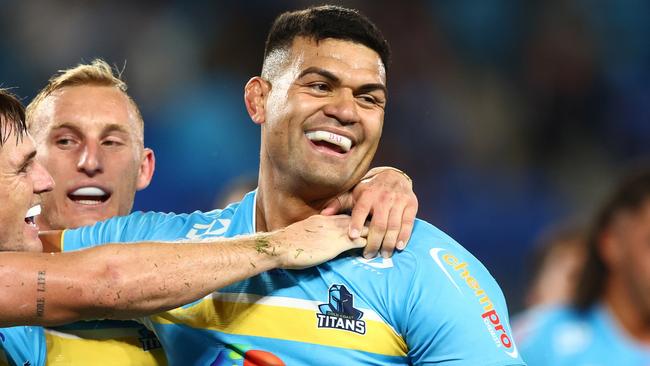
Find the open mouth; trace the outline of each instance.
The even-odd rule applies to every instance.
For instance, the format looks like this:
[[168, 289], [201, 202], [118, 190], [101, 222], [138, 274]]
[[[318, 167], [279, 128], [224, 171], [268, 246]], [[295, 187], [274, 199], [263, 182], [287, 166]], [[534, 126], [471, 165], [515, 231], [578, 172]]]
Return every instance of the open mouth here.
[[68, 194], [68, 198], [76, 203], [89, 206], [101, 204], [105, 202], [110, 198], [111, 194], [107, 192], [100, 188], [96, 187], [88, 186], [90, 187], [83, 187], [79, 188], [72, 192]]
[[41, 207], [40, 205], [36, 205], [32, 207], [27, 211], [27, 212], [24, 220], [27, 225], [34, 226], [35, 228], [36, 224], [35, 221], [35, 217], [39, 215], [41, 212]]
[[352, 140], [344, 136], [332, 132], [326, 131], [318, 130], [314, 131], [306, 132], [305, 135], [314, 145], [328, 149], [340, 154], [344, 154], [350, 151], [352, 147]]

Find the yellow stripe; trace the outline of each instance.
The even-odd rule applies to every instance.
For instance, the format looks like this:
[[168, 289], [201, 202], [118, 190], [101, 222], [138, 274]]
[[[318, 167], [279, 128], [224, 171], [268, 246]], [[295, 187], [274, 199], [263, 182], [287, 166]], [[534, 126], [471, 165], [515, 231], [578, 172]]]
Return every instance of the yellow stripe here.
[[65, 251], [64, 248], [65, 242], [64, 238], [67, 231], [67, 229], [64, 229], [61, 234], [60, 238], [59, 249], [60, 247], [60, 252], [64, 252]]
[[74, 366], [78, 365], [111, 366], [116, 365], [160, 366], [167, 365], [164, 351], [160, 348], [147, 351], [143, 350], [137, 338], [93, 339], [65, 338], [46, 331], [47, 366]]
[[316, 311], [280, 306], [266, 305], [251, 303], [240, 303], [221, 301], [208, 298], [186, 309], [180, 308], [150, 317], [152, 321], [162, 324], [183, 324], [196, 328], [213, 330], [229, 334], [273, 338], [362, 351], [389, 356], [407, 356], [407, 347], [405, 341], [383, 322], [371, 320], [366, 320], [366, 331], [365, 335], [343, 330], [335, 329], [318, 328]]

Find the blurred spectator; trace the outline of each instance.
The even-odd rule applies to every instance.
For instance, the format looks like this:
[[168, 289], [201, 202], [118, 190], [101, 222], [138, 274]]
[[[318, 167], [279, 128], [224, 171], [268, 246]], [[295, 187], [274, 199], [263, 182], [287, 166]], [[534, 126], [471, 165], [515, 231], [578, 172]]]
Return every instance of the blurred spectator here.
[[525, 304], [527, 308], [534, 308], [540, 306], [549, 306], [567, 304], [571, 302], [572, 296], [575, 291], [579, 275], [582, 271], [585, 257], [585, 248], [584, 229], [574, 225], [569, 225], [562, 227], [554, 228], [544, 234], [534, 249], [531, 260], [529, 285], [527, 286], [528, 291], [525, 295]]
[[650, 167], [626, 176], [598, 212], [588, 237], [586, 260], [571, 304], [547, 309], [541, 309], [527, 313], [516, 335], [520, 351], [529, 366], [545, 365], [562, 366], [647, 366], [650, 362]]

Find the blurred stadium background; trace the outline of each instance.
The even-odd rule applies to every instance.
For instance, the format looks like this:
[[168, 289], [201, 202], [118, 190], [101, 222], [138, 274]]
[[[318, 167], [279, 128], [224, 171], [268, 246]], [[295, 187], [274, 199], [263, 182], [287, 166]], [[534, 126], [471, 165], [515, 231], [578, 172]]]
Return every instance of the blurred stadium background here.
[[[387, 77], [390, 93], [382, 143], [375, 164], [399, 166], [413, 177], [420, 200], [420, 217], [442, 228], [481, 259], [503, 287], [513, 313], [521, 308], [526, 274], [526, 257], [537, 236], [548, 227], [570, 220], [584, 221], [623, 165], [650, 155], [650, 2], [643, 0], [557, 0], [535, 1], [497, 0], [361, 1], [333, 2], [360, 9], [380, 26], [391, 43], [395, 55]], [[157, 153], [157, 173], [151, 186], [137, 196], [135, 209], [183, 212], [196, 209], [210, 209], [214, 201], [234, 180], [257, 175], [259, 129], [249, 121], [242, 102], [243, 86], [249, 77], [259, 73], [265, 35], [273, 18], [282, 11], [318, 4], [310, 1], [186, 1], [0, 0], [0, 85], [14, 88], [27, 104], [54, 71], [101, 57], [123, 69], [133, 97], [141, 107], [146, 123], [145, 143]]]

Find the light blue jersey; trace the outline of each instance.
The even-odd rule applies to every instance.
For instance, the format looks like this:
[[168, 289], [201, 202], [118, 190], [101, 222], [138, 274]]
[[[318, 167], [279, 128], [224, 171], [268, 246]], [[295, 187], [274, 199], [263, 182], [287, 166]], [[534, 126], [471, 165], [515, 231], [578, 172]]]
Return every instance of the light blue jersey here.
[[45, 336], [41, 327], [29, 326], [15, 326], [17, 327], [0, 328], [0, 365], [6, 362], [12, 366], [41, 366], [45, 364], [46, 350]]
[[628, 337], [616, 322], [604, 305], [598, 304], [587, 311], [581, 312], [569, 307], [560, 307], [544, 309], [536, 309], [524, 314], [516, 320], [515, 335], [520, 345], [521, 352], [530, 366], [544, 366], [548, 365], [559, 366], [650, 366], [650, 347], [643, 346]]
[[[272, 270], [225, 288], [189, 305], [147, 318], [142, 321], [156, 332], [172, 365], [411, 365], [524, 365], [511, 336], [506, 304], [500, 288], [482, 264], [451, 238], [426, 222], [417, 220], [407, 249], [388, 259], [378, 258], [367, 260], [359, 256], [360, 252], [346, 253], [327, 263], [305, 270]], [[101, 243], [177, 239], [221, 236], [228, 237], [255, 232], [255, 192], [251, 192], [239, 203], [217, 211], [179, 215], [152, 213], [135, 213], [129, 216], [110, 219], [95, 226], [66, 231], [62, 240], [63, 250], [73, 250]]]

